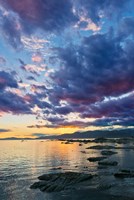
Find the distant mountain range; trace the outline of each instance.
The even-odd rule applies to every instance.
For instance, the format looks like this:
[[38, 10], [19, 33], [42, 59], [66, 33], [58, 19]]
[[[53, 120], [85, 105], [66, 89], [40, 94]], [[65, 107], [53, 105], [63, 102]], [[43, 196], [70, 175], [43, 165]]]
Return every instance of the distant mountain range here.
[[78, 138], [96, 138], [101, 137], [112, 138], [129, 137], [134, 137], [134, 129], [122, 129], [118, 130], [99, 130], [91, 131], [79, 132], [75, 132], [71, 134], [66, 134], [58, 135], [48, 136], [36, 138], [39, 139], [64, 139], [68, 138], [66, 139], [75, 138], [73, 139]]
[[79, 132], [75, 132], [71, 134], [54, 135], [47, 136], [43, 136], [35, 138], [36, 139], [30, 138], [19, 138], [13, 137], [0, 139], [1, 140], [23, 140], [21, 141], [26, 140], [33, 140], [37, 139], [35, 140], [42, 139], [40, 140], [47, 139], [76, 139], [81, 138], [79, 139], [86, 138], [96, 138], [101, 137], [112, 138], [129, 137], [134, 137], [134, 129], [119, 129], [117, 130], [99, 130], [91, 131]]

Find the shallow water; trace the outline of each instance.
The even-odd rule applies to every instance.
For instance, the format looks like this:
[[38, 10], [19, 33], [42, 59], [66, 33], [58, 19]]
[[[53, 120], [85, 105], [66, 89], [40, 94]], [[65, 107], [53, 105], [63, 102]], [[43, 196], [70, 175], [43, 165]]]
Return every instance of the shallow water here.
[[[110, 186], [106, 192], [113, 194], [117, 194], [121, 195], [123, 188], [126, 188], [123, 195], [127, 196], [134, 197], [134, 193], [133, 189], [134, 185], [134, 178], [129, 179], [121, 180], [114, 178], [113, 173], [118, 171], [120, 169], [134, 169], [134, 150], [118, 150], [118, 154], [113, 155], [109, 157], [109, 160], [119, 161], [119, 165], [116, 167], [108, 167], [108, 169], [98, 169], [98, 165], [97, 162], [94, 163], [87, 161], [87, 158], [93, 156], [100, 156], [100, 150], [87, 150], [85, 148], [97, 144], [93, 143], [84, 144], [80, 147], [78, 142], [71, 144], [63, 144], [59, 141], [42, 141], [36, 140], [34, 141], [0, 141], [0, 200], [25, 200], [29, 199], [46, 200], [64, 199], [64, 196], [66, 196], [66, 192], [62, 192], [58, 194], [49, 194], [43, 193], [38, 190], [33, 190], [29, 189], [30, 185], [36, 181], [38, 176], [47, 173], [59, 172], [68, 171], [75, 171], [93, 173], [100, 175], [96, 180], [92, 181], [90, 187], [106, 189], [106, 186]], [[62, 170], [54, 171], [51, 169], [56, 167], [62, 167]], [[87, 154], [85, 154], [80, 152], [86, 150]]]

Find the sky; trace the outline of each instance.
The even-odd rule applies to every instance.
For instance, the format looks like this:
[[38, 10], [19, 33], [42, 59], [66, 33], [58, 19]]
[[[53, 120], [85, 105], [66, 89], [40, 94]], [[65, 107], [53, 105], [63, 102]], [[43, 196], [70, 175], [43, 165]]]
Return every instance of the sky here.
[[49, 0], [25, 0], [21, 1], [15, 0], [0, 0], [0, 138], [13, 137], [37, 137], [43, 135], [48, 135], [68, 133], [79, 131], [105, 129], [134, 128], [134, 0]]

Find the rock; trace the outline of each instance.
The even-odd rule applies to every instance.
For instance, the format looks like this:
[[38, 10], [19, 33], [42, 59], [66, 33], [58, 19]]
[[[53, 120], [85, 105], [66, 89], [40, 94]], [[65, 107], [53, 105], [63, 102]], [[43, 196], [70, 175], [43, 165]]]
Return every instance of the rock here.
[[118, 162], [116, 161], [102, 161], [98, 162], [99, 165], [110, 166], [117, 166], [118, 164]]
[[103, 155], [110, 156], [114, 154], [117, 154], [117, 152], [112, 151], [108, 150], [104, 150], [100, 153]]
[[63, 168], [61, 167], [56, 167], [54, 168], [50, 169], [52, 170], [61, 170]]
[[107, 142], [108, 139], [101, 137], [99, 138], [97, 138], [92, 141], [93, 142], [98, 143], [102, 143]]
[[50, 192], [58, 192], [64, 190], [68, 188], [73, 189], [76, 184], [87, 181], [93, 178], [93, 175], [89, 174], [73, 172], [65, 172], [65, 173], [47, 174], [45, 174], [37, 178], [41, 181], [39, 181], [37, 182], [30, 186], [32, 187], [29, 188], [34, 189], [40, 189], [41, 191]]
[[119, 172], [114, 174], [115, 177], [120, 178], [134, 178], [134, 171], [128, 170], [122, 170]]
[[81, 151], [81, 153], [86, 154], [86, 151]]
[[95, 149], [99, 150], [108, 149], [121, 149], [128, 150], [133, 149], [134, 151], [134, 146], [116, 146], [102, 145], [94, 145], [96, 146], [92, 146], [85, 148], [88, 149]]
[[133, 149], [134, 151], [134, 146], [124, 146], [120, 147], [115, 147], [115, 149], [120, 149], [129, 150]]
[[100, 157], [91, 157], [87, 159], [88, 161], [93, 162], [100, 161], [106, 159], [107, 157], [102, 156]]
[[94, 145], [96, 146], [91, 146], [85, 149], [99, 149], [97, 150], [106, 149], [114, 149], [115, 147], [114, 146], [104, 145]]
[[63, 144], [73, 144], [73, 142], [67, 141]]

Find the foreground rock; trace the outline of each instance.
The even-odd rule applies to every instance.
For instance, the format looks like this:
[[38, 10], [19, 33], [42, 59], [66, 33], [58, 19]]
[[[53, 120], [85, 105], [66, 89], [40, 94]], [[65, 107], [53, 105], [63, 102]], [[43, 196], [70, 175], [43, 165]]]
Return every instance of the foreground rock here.
[[73, 172], [65, 172], [65, 173], [47, 174], [45, 174], [37, 178], [41, 181], [39, 181], [34, 183], [30, 188], [33, 189], [39, 189], [44, 192], [58, 192], [66, 189], [70, 189], [74, 188], [76, 184], [87, 181], [93, 178], [94, 177], [90, 174], [81, 173]]
[[118, 162], [116, 161], [102, 161], [98, 162], [99, 165], [110, 166], [117, 166], [118, 164]]
[[103, 150], [102, 152], [101, 150], [101, 154], [105, 156], [110, 156], [118, 153], [113, 151], [107, 150]]
[[107, 158], [108, 157], [102, 156], [100, 157], [91, 157], [87, 159], [87, 160], [91, 162], [95, 162], [103, 160]]
[[117, 146], [103, 145], [94, 145], [96, 146], [92, 146], [85, 148], [88, 149], [95, 149], [99, 150], [108, 149], [120, 149], [129, 150], [133, 149], [134, 151], [134, 146]]
[[115, 177], [120, 178], [134, 178], [134, 171], [128, 170], [122, 170], [119, 172], [114, 174]]
[[85, 148], [88, 149], [95, 149], [99, 150], [106, 149], [114, 149], [115, 147], [114, 146], [104, 145], [94, 145], [96, 146], [92, 146]]

